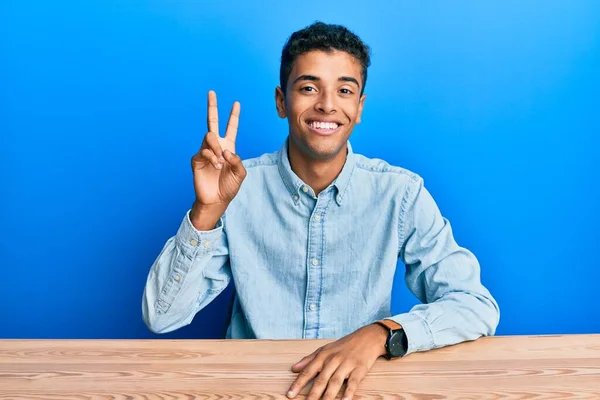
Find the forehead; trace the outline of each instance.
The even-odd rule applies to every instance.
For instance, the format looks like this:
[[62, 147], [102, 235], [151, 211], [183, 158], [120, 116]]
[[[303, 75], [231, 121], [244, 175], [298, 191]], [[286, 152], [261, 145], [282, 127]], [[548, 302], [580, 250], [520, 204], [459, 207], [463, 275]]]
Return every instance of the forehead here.
[[325, 81], [332, 80], [337, 81], [338, 77], [345, 76], [354, 77], [358, 82], [362, 82], [362, 68], [360, 62], [353, 56], [346, 52], [334, 50], [330, 52], [320, 51], [312, 51], [296, 57], [293, 68], [290, 75], [290, 82], [293, 82], [294, 78], [303, 75], [312, 75], [320, 78]]

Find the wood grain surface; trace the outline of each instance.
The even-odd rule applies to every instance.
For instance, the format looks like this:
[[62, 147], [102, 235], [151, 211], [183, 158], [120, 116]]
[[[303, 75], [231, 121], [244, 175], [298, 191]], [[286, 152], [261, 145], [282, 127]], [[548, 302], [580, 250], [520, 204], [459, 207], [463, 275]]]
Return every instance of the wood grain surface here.
[[[0, 399], [52, 400], [57, 399], [150, 399], [286, 399], [285, 394], [296, 375], [289, 370], [293, 364], [330, 340], [22, 340], [0, 340]], [[402, 359], [391, 361], [380, 358], [362, 383], [354, 399], [600, 399], [600, 335], [559, 335], [555, 336], [519, 336], [491, 337], [427, 352], [412, 354]], [[297, 398], [304, 399], [309, 390], [305, 389]]]

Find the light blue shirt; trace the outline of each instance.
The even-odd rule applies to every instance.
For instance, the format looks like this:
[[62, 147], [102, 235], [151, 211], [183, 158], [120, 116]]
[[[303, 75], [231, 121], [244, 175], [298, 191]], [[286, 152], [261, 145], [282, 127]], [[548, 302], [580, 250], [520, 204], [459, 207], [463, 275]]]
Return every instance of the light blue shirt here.
[[[196, 231], [186, 214], [176, 235], [168, 240], [149, 272], [142, 302], [143, 319], [151, 331], [159, 333], [172, 331], [190, 323], [196, 314], [222, 292], [233, 279], [236, 291], [227, 338], [285, 339], [290, 338], [339, 338], [379, 319], [389, 318], [402, 325], [408, 338], [409, 352], [422, 351], [494, 334], [499, 320], [499, 306], [480, 281], [480, 266], [474, 254], [456, 243], [449, 221], [443, 217], [420, 176], [400, 167], [354, 153], [349, 142], [346, 163], [335, 181], [318, 195], [292, 171], [288, 157], [287, 140], [279, 151], [244, 161], [247, 175], [238, 193], [215, 228], [209, 231]], [[405, 283], [421, 302], [403, 314], [391, 315], [391, 298], [393, 279], [399, 258], [405, 266]]]

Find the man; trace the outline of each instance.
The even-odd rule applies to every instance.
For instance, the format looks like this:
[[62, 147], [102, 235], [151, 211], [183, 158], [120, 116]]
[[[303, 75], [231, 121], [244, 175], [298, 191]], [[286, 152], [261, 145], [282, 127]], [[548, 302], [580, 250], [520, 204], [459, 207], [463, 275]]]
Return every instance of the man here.
[[[234, 103], [224, 137], [219, 136], [216, 93], [208, 92], [208, 130], [199, 152], [192, 159], [196, 200], [174, 237], [170, 238], [150, 270], [143, 298], [143, 318], [150, 329], [156, 333], [169, 332], [187, 324], [234, 279], [236, 292], [227, 338], [340, 338], [300, 360], [291, 370], [300, 373], [287, 394], [292, 398], [315, 377], [308, 399], [334, 399], [347, 380], [343, 398], [351, 398], [378, 357], [393, 358], [495, 334], [500, 312], [494, 299], [480, 281], [480, 266], [471, 252], [455, 243], [449, 222], [441, 214], [418, 174], [354, 153], [348, 140], [355, 124], [359, 124], [366, 97], [364, 92], [370, 60], [369, 49], [358, 37], [342, 26], [316, 23], [293, 34], [283, 48], [279, 83], [275, 95], [278, 116], [289, 119], [289, 134], [280, 151], [242, 162], [235, 152], [240, 104]], [[403, 314], [390, 315], [392, 282], [398, 258], [406, 265], [405, 282], [422, 303]]]

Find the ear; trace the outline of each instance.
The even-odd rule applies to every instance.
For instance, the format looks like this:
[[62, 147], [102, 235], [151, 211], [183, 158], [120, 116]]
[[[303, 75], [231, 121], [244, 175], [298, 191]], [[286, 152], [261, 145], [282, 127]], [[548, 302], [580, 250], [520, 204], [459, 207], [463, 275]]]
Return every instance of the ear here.
[[279, 117], [283, 119], [287, 117], [287, 114], [285, 104], [285, 97], [283, 92], [281, 88], [280, 87], [276, 87], [275, 93], [275, 97], [277, 112], [279, 116]]
[[361, 117], [364, 105], [364, 102], [366, 98], [366, 94], [363, 94], [360, 99], [359, 102], [359, 106], [357, 116], [355, 122], [356, 124], [360, 124], [361, 120]]

